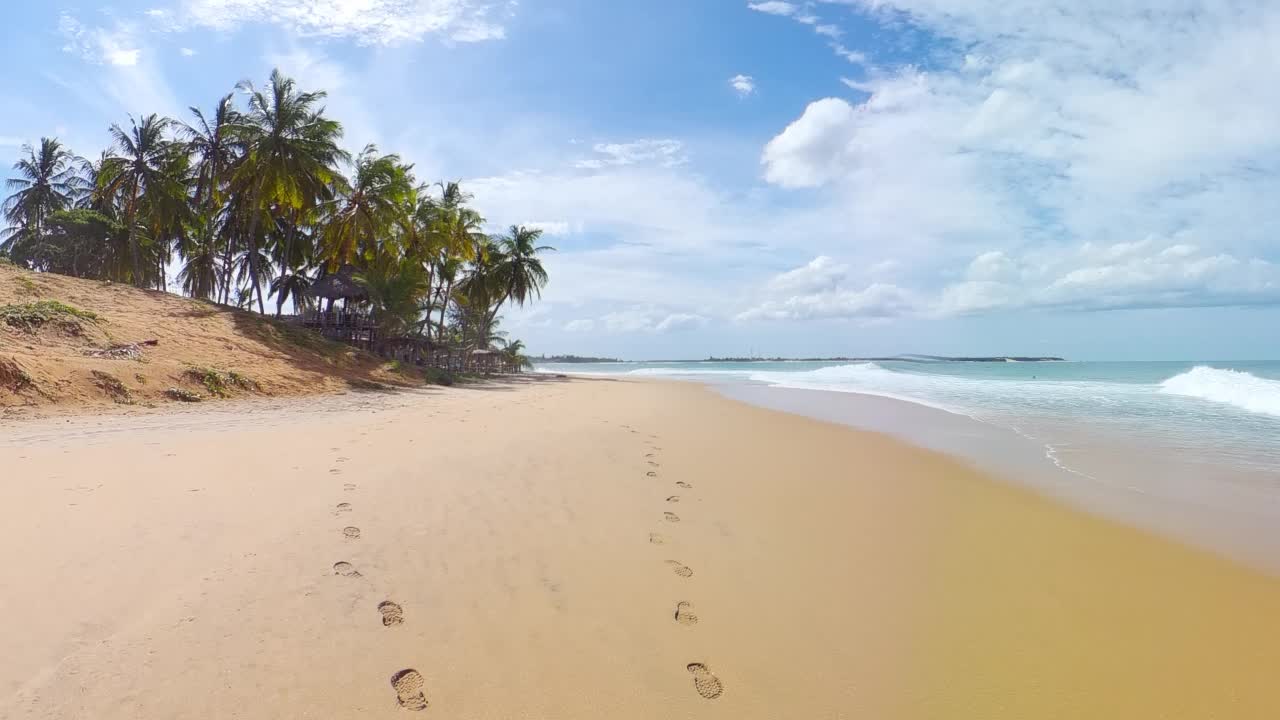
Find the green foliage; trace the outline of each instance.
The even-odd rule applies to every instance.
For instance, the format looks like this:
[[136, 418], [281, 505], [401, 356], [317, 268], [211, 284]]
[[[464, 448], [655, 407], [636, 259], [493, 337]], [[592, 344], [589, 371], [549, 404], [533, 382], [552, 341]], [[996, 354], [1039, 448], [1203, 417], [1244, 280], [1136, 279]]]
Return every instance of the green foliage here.
[[431, 384], [445, 386], [453, 386], [456, 381], [455, 375], [441, 368], [432, 367], [428, 367], [423, 369], [422, 373], [425, 380]]
[[211, 396], [222, 398], [230, 397], [233, 389], [257, 392], [261, 389], [256, 382], [246, 376], [233, 371], [221, 371], [213, 368], [203, 367], [191, 367], [184, 373], [187, 378], [204, 386]]
[[80, 322], [99, 323], [100, 319], [97, 315], [54, 300], [43, 300], [26, 304], [0, 306], [0, 320], [10, 326], [29, 332], [35, 332], [47, 325], [53, 324], [68, 330], [81, 328]]
[[[165, 275], [177, 259], [177, 284], [186, 295], [265, 313], [264, 297], [274, 297], [279, 315], [287, 304], [299, 310], [312, 307], [311, 284], [325, 272], [349, 263], [369, 292], [368, 301], [349, 301], [345, 309], [374, 314], [382, 337], [412, 337], [463, 352], [494, 345], [499, 310], [507, 304], [522, 306], [538, 297], [548, 278], [538, 255], [552, 249], [538, 245], [540, 230], [513, 225], [504, 236], [487, 237], [484, 217], [470, 205], [472, 198], [456, 181], [422, 185], [402, 157], [368, 145], [354, 158], [340, 147], [343, 126], [325, 113], [326, 92], [304, 89], [277, 70], [260, 89], [246, 83], [219, 99], [208, 113], [192, 107], [185, 123], [150, 113], [110, 126], [111, 147], [90, 159], [80, 158], [54, 138], [43, 138], [38, 147], [24, 147], [6, 185], [10, 194], [1, 207], [7, 227], [0, 229], [0, 261], [30, 269], [165, 290], [176, 280]], [[339, 362], [347, 356], [309, 333], [266, 328], [263, 339], [306, 345]], [[22, 312], [5, 317], [10, 324], [32, 330], [48, 320]], [[518, 352], [506, 360], [520, 366]]]

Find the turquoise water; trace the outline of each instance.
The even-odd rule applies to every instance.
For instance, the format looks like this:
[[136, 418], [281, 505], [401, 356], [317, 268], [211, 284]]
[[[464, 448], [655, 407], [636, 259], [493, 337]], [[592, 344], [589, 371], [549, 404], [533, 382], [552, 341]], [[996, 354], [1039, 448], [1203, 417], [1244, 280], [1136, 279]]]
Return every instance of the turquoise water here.
[[1051, 459], [1067, 449], [1079, 450], [1094, 440], [1182, 452], [1188, 462], [1206, 463], [1264, 472], [1280, 469], [1280, 362], [1105, 362], [987, 363], [882, 361], [871, 363], [772, 362], [744, 363], [637, 363], [541, 366], [542, 371], [589, 374], [664, 377], [714, 383], [745, 383], [787, 388], [876, 395], [928, 406], [1006, 428], [1045, 444]]
[[591, 375], [668, 378], [712, 384], [731, 397], [772, 408], [893, 434], [925, 447], [957, 455], [1008, 478], [1054, 494], [1098, 512], [1222, 552], [1280, 573], [1280, 362], [1114, 362], [978, 363], [885, 361], [881, 362], [636, 363], [540, 366], [539, 371]]

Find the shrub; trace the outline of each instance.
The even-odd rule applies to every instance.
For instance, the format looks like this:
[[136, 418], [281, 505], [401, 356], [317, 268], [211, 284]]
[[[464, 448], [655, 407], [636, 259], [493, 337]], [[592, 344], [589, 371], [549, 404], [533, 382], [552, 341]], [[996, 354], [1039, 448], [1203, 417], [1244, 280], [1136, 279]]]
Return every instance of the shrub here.
[[118, 404], [133, 404], [133, 399], [128, 389], [119, 379], [112, 375], [103, 371], [93, 370], [90, 374], [94, 380], [95, 384]]
[[43, 300], [31, 303], [0, 306], [0, 320], [9, 326], [33, 333], [47, 325], [54, 324], [71, 333], [78, 334], [82, 329], [82, 322], [98, 323], [101, 319], [94, 313], [79, 309], [55, 300]]
[[233, 371], [226, 372], [211, 368], [201, 367], [192, 367], [185, 372], [186, 377], [204, 386], [210, 395], [221, 398], [230, 397], [232, 388], [250, 391], [260, 391], [260, 386], [249, 377]]

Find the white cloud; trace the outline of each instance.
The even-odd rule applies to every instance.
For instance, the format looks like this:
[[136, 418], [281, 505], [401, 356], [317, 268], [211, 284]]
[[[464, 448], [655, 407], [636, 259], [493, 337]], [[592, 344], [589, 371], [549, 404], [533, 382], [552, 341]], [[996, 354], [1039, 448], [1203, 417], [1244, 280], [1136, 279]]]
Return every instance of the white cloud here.
[[529, 228], [541, 230], [546, 236], [559, 236], [568, 235], [575, 232], [582, 232], [580, 227], [575, 228], [572, 224], [566, 221], [527, 221], [519, 224], [521, 224]]
[[348, 38], [362, 44], [388, 45], [421, 40], [433, 34], [457, 42], [475, 42], [505, 38], [504, 23], [517, 5], [511, 0], [178, 0], [172, 11], [160, 11], [170, 26], [184, 29], [201, 27], [224, 31], [251, 23], [273, 24], [305, 36]]
[[653, 330], [660, 333], [684, 331], [700, 328], [706, 325], [707, 319], [697, 314], [685, 313], [674, 313], [667, 316], [657, 323]]
[[138, 64], [141, 52], [134, 37], [134, 30], [131, 25], [119, 23], [112, 29], [86, 27], [74, 16], [63, 12], [59, 19], [59, 31], [65, 40], [64, 51], [78, 55], [89, 62], [124, 67], [132, 67]]
[[782, 16], [792, 16], [797, 13], [798, 7], [793, 3], [780, 0], [767, 0], [760, 2], [752, 2], [748, 3], [748, 7], [752, 10], [764, 13]]
[[861, 64], [868, 64], [868, 59], [866, 54], [850, 49], [838, 42], [832, 42], [831, 47], [836, 55], [852, 63]]
[[827, 256], [818, 256], [806, 265], [777, 275], [769, 283], [772, 290], [779, 292], [796, 292], [811, 293], [835, 289], [848, 277], [849, 265], [839, 263]]
[[581, 169], [597, 169], [615, 166], [623, 166], [647, 163], [655, 163], [664, 167], [674, 167], [686, 163], [688, 159], [684, 152], [684, 145], [680, 141], [669, 139], [643, 139], [624, 143], [598, 143], [593, 146], [594, 157], [577, 161], [574, 165]]
[[756, 88], [754, 79], [749, 75], [739, 74], [729, 79], [729, 84], [740, 97], [746, 97], [751, 95], [755, 92]]
[[595, 321], [591, 319], [576, 319], [565, 324], [563, 329], [567, 332], [574, 333], [591, 333], [595, 328]]
[[765, 178], [784, 187], [816, 187], [835, 179], [848, 168], [848, 157], [857, 127], [854, 107], [844, 100], [836, 98], [827, 98], [810, 104], [801, 116], [767, 144], [764, 150], [762, 161], [766, 167]]
[[196, 50], [189, 48], [184, 47], [179, 49], [179, 53], [184, 57], [188, 57], [188, 58], [196, 56], [198, 54]]

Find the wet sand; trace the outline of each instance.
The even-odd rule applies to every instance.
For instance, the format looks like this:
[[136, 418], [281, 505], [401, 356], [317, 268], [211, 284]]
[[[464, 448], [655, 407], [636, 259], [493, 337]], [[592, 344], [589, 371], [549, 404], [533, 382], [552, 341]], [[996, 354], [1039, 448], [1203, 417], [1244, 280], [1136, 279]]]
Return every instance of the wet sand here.
[[244, 403], [191, 413], [0, 424], [0, 495], [11, 545], [0, 590], [0, 717], [29, 718], [777, 718], [1271, 718], [1280, 710], [1274, 679], [1280, 655], [1280, 581], [1194, 549], [1078, 512], [936, 454], [878, 435], [740, 404], [696, 385], [580, 379], [273, 403]]

